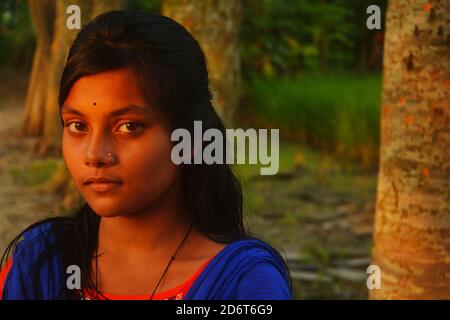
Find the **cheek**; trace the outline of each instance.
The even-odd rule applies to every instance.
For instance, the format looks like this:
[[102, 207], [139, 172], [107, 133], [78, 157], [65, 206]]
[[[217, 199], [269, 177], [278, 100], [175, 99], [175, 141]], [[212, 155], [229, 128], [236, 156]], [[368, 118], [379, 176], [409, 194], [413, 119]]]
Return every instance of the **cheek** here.
[[171, 157], [172, 144], [168, 135], [164, 132], [153, 133], [151, 138], [142, 142], [142, 144], [130, 146], [125, 154], [122, 155], [122, 165], [125, 174], [124, 178], [129, 185], [134, 191], [129, 193], [134, 194], [142, 199], [147, 199], [157, 197], [169, 188], [176, 178], [180, 168], [172, 162]]
[[81, 150], [79, 150], [78, 144], [71, 142], [69, 137], [63, 135], [62, 142], [62, 155], [65, 163], [71, 175], [75, 181], [75, 183], [80, 179], [76, 179], [80, 173], [79, 167]]

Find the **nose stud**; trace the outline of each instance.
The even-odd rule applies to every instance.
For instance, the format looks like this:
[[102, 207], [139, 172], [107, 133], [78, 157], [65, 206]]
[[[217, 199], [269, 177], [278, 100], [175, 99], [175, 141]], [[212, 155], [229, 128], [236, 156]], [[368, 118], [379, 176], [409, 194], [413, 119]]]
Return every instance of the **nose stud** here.
[[113, 155], [110, 153], [108, 153], [107, 156], [110, 157]]

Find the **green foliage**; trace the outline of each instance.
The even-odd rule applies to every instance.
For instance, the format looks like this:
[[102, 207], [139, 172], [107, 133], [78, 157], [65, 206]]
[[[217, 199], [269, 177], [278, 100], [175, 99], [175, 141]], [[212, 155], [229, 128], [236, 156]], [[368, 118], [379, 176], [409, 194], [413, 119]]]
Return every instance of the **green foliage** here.
[[151, 11], [149, 12], [159, 13], [160, 11], [161, 1], [163, 0], [126, 0], [126, 7], [127, 9], [138, 10]]
[[[370, 52], [373, 32], [368, 32], [365, 26], [366, 14], [365, 10], [369, 4], [379, 4], [385, 10], [386, 0], [267, 0], [243, 0], [243, 22], [241, 26], [243, 71], [245, 78], [255, 73], [266, 75], [276, 74], [291, 75], [318, 70], [327, 71], [355, 70], [365, 63]], [[0, 67], [10, 66], [30, 68], [35, 42], [33, 30], [26, 0], [2, 0], [0, 4]], [[126, 0], [126, 7], [130, 9], [145, 10], [153, 12], [160, 12], [161, 0]]]
[[3, 0], [0, 3], [0, 68], [11, 67], [16, 71], [25, 69], [26, 70], [31, 69], [32, 58], [34, 53], [35, 39], [28, 10], [27, 2], [24, 0]]
[[[36, 41], [28, 6], [27, 0], [2, 0], [0, 3], [0, 69], [11, 69], [15, 72], [20, 71], [27, 71], [31, 70], [35, 45]], [[160, 0], [126, 0], [126, 4], [128, 9], [144, 10], [159, 13], [160, 9]]]
[[[369, 4], [377, 4], [384, 9], [386, 0], [369, 1], [365, 0], [300, 0], [296, 1], [284, 0], [246, 0], [244, 4], [243, 24], [241, 30], [242, 44], [242, 55], [244, 75], [248, 77], [254, 73], [266, 75], [280, 74], [291, 75], [314, 71], [341, 71], [356, 70], [358, 60], [365, 61], [369, 52], [371, 40], [374, 32], [367, 32], [365, 21], [367, 17], [366, 9]], [[364, 48], [359, 44], [364, 40], [368, 45]]]
[[364, 164], [371, 165], [377, 161], [379, 138], [379, 114], [381, 83], [380, 77], [371, 75], [364, 76], [338, 75], [307, 75], [294, 78], [281, 77], [254, 78], [249, 86], [249, 93], [254, 111], [259, 118], [265, 119], [274, 127], [281, 128], [281, 131], [294, 132], [295, 138], [306, 143], [334, 153], [361, 159]]

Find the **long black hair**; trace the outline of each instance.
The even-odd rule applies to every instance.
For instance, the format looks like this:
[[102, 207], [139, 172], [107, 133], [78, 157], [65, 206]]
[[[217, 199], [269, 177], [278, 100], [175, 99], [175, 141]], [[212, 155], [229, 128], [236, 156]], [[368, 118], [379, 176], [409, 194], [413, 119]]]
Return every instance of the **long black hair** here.
[[[75, 82], [82, 77], [123, 68], [131, 68], [138, 81], [139, 88], [147, 100], [160, 111], [170, 130], [185, 128], [193, 135], [193, 125], [195, 120], [200, 120], [204, 129], [214, 128], [220, 130], [225, 137], [225, 127], [212, 105], [205, 57], [198, 43], [184, 27], [168, 17], [146, 12], [126, 10], [128, 11], [112, 11], [99, 16], [85, 26], [78, 34], [70, 50], [60, 83], [59, 104], [61, 108]], [[228, 243], [245, 238], [252, 238], [246, 230], [243, 220], [243, 201], [241, 185], [228, 164], [198, 165], [187, 165], [181, 164], [182, 186], [185, 207], [192, 218], [194, 226], [203, 234], [211, 240], [222, 243]], [[2, 259], [9, 255], [13, 246], [24, 232], [43, 222], [52, 221], [54, 226], [65, 232], [57, 232], [59, 236], [54, 249], [62, 251], [65, 265], [79, 265], [82, 272], [82, 288], [92, 288], [98, 293], [96, 285], [92, 282], [91, 263], [97, 246], [99, 218], [87, 203], [72, 217], [47, 219], [31, 226], [22, 232], [8, 247]], [[63, 297], [79, 298], [71, 292], [64, 292]]]

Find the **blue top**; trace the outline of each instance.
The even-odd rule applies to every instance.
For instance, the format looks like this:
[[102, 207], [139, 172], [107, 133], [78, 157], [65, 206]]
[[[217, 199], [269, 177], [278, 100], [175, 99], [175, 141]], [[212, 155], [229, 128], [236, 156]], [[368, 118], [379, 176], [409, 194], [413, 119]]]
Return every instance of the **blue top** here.
[[[243, 239], [228, 244], [211, 260], [195, 281], [185, 296], [185, 300], [249, 300], [278, 299], [288, 300], [293, 298], [289, 283], [287, 271], [282, 260], [274, 249], [266, 243], [257, 239]], [[54, 235], [48, 231], [52, 223], [44, 223], [24, 233], [24, 239], [18, 243], [12, 258], [13, 262], [10, 270], [7, 275], [3, 289], [3, 299], [61, 299], [61, 293], [66, 283], [66, 275], [61, 258], [57, 253], [44, 261], [40, 261], [39, 256], [50, 247], [55, 239]], [[38, 269], [38, 274], [30, 274], [31, 264], [37, 261], [42, 264]]]

